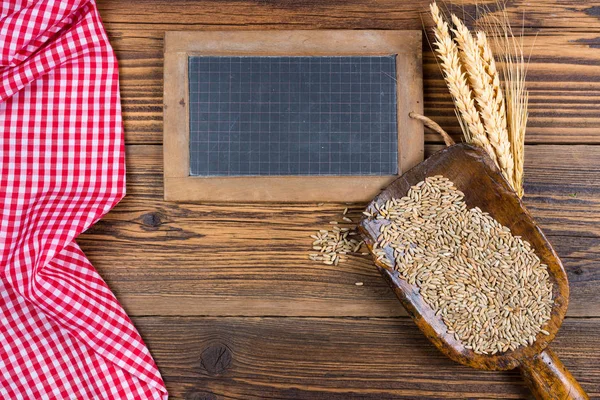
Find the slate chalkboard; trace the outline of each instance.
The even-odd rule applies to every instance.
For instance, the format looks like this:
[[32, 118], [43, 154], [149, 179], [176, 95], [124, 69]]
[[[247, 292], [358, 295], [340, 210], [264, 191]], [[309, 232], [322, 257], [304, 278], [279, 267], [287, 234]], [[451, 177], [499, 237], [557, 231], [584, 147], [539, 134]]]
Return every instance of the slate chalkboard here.
[[423, 113], [421, 31], [379, 30], [286, 30], [212, 31], [165, 32], [164, 44], [163, 146], [164, 162], [164, 199], [171, 201], [235, 202], [363, 202], [369, 200], [400, 175], [423, 160], [423, 125], [409, 117], [410, 112]]
[[188, 61], [189, 125], [190, 176], [234, 176], [339, 175], [394, 175], [398, 173], [398, 141], [396, 85], [396, 55], [380, 56], [189, 56]]

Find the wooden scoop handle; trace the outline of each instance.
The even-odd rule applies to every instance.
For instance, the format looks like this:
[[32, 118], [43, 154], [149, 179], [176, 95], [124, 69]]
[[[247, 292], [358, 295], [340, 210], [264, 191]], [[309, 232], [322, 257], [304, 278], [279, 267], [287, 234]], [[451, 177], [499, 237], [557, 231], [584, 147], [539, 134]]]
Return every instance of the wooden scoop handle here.
[[520, 367], [522, 376], [537, 400], [589, 400], [588, 396], [579, 384], [551, 349], [547, 348], [545, 350], [531, 358], [524, 360]]

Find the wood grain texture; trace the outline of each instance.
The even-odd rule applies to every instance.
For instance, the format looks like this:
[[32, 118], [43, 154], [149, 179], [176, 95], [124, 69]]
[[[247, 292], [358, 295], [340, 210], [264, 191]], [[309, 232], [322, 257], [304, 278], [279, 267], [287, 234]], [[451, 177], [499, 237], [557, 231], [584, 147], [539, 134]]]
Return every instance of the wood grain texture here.
[[[173, 399], [302, 399], [527, 398], [527, 389], [517, 372], [482, 372], [453, 363], [435, 349], [405, 315], [398, 301], [367, 258], [357, 258], [333, 268], [308, 261], [309, 235], [338, 217], [346, 204], [230, 205], [171, 203], [162, 201], [163, 36], [168, 30], [331, 29], [421, 29], [429, 0], [147, 0], [98, 0], [100, 13], [119, 61], [122, 102], [127, 145], [127, 197], [110, 213], [77, 240], [133, 318], [156, 359]], [[554, 246], [568, 272], [571, 294], [567, 317], [551, 346], [593, 399], [600, 397], [600, 296], [600, 127], [600, 1], [569, 0], [527, 1], [508, 1], [508, 10], [516, 26], [524, 26], [526, 48], [533, 45], [528, 80], [531, 91], [525, 167], [525, 203]], [[423, 41], [424, 111], [457, 139], [459, 130], [451, 100], [429, 46]], [[426, 133], [426, 156], [441, 147], [439, 136]], [[475, 15], [474, 1], [461, 1], [465, 8], [464, 16]], [[357, 218], [364, 204], [352, 204], [352, 218]]]
[[[172, 399], [279, 399], [360, 400], [443, 398], [466, 399], [528, 399], [528, 389], [517, 371], [480, 371], [454, 363], [437, 350], [408, 318], [219, 318], [189, 318], [147, 317], [133, 319], [159, 365]], [[566, 320], [553, 344], [557, 353], [592, 398], [600, 397], [600, 318]]]
[[[406, 315], [367, 257], [356, 258], [335, 268], [311, 262], [307, 258], [311, 241], [309, 235], [328, 226], [330, 220], [340, 219], [344, 204], [230, 205], [162, 202], [162, 146], [136, 146], [127, 147], [128, 195], [116, 208], [77, 240], [130, 313], [136, 315], [254, 315], [383, 316]], [[600, 216], [600, 146], [574, 146], [536, 145], [526, 147], [526, 170], [525, 204], [540, 225], [562, 259], [568, 273], [571, 289], [569, 316], [600, 316], [600, 299], [597, 295], [600, 278]], [[358, 221], [365, 204], [350, 205], [351, 217]], [[442, 146], [427, 146], [427, 155]], [[359, 281], [365, 284], [361, 287], [354, 286]]]
[[[170, 30], [275, 29], [422, 29], [422, 20], [429, 27], [427, 11], [428, 0], [405, 1], [383, 0], [321, 1], [317, 0], [241, 1], [184, 1], [150, 0], [139, 2], [112, 0], [99, 0], [100, 12], [119, 60], [127, 143], [160, 143], [162, 139], [163, 45], [164, 32]], [[525, 48], [532, 48], [527, 80], [531, 89], [529, 126], [527, 136], [528, 143], [599, 143], [600, 110], [597, 105], [600, 101], [600, 1], [557, 0], [533, 2], [521, 0], [508, 3], [508, 12], [514, 19], [516, 27], [524, 26]], [[428, 44], [424, 40], [423, 59], [425, 98], [425, 115], [433, 118], [444, 128], [457, 137], [459, 130], [449, 95]], [[469, 19], [476, 14], [472, 1], [463, 3], [464, 11], [456, 6], [455, 11]], [[428, 133], [425, 140], [441, 142], [437, 136]]]

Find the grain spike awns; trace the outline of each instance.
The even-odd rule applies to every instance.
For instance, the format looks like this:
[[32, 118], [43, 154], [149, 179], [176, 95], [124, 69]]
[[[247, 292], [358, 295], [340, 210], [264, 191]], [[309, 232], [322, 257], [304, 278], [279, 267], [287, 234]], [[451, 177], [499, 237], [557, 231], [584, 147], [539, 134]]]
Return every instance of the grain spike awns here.
[[[483, 147], [502, 172], [504, 176], [519, 196], [523, 196], [524, 137], [528, 116], [528, 94], [525, 83], [527, 64], [523, 55], [522, 41], [513, 35], [508, 16], [504, 9], [497, 18], [496, 13], [486, 13], [480, 17], [491, 38], [482, 30], [471, 32], [459, 17], [453, 14], [446, 18], [434, 1], [429, 6], [434, 25], [433, 29], [434, 35], [433, 47], [446, 83], [452, 97], [462, 131], [467, 142]], [[499, 51], [501, 63], [497, 66], [492, 47]]]
[[[553, 303], [552, 286], [546, 264], [542, 264], [529, 243], [517, 236], [513, 236], [510, 230], [477, 207], [469, 209], [464, 201], [463, 195], [450, 180], [440, 175], [427, 178], [411, 188], [406, 197], [388, 200], [373, 216], [383, 222], [373, 250], [378, 260], [398, 271], [402, 278], [418, 287], [421, 295], [425, 301], [445, 323], [448, 333], [478, 354], [495, 354], [531, 344], [539, 333], [546, 334], [545, 325], [549, 320]], [[393, 254], [393, 259], [388, 258], [388, 254]]]

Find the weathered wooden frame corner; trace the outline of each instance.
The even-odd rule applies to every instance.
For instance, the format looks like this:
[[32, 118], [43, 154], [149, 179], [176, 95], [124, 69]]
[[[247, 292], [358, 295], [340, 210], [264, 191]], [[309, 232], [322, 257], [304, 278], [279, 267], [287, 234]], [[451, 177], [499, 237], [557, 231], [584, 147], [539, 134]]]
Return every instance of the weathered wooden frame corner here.
[[259, 202], [366, 202], [398, 176], [309, 176], [193, 177], [189, 175], [189, 120], [187, 103], [188, 99], [188, 56], [193, 55], [261, 55], [265, 56], [292, 55], [376, 55], [397, 54], [398, 152], [398, 169], [400, 175], [424, 159], [423, 125], [407, 116], [410, 111], [423, 112], [422, 53], [422, 31], [330, 30], [291, 30], [287, 31], [217, 31], [165, 32], [164, 61], [164, 114], [163, 124], [164, 199], [172, 201]]

